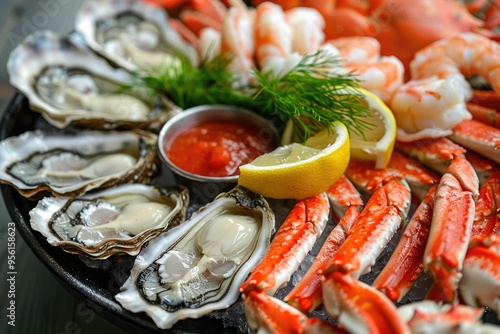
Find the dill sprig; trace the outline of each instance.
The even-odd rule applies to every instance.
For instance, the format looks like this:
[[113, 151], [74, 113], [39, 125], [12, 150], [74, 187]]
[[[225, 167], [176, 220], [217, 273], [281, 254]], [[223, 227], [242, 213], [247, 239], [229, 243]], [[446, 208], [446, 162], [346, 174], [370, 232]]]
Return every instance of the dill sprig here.
[[258, 94], [262, 100], [266, 100], [266, 105], [261, 111], [279, 117], [285, 115], [292, 118], [295, 124], [295, 128], [303, 133], [299, 134], [299, 138], [306, 139], [320, 128], [328, 127], [331, 122], [339, 121], [345, 124], [351, 131], [360, 135], [371, 126], [363, 118], [369, 116], [369, 111], [360, 101], [361, 93], [355, 89], [359, 87], [359, 81], [355, 76], [338, 72], [339, 64], [339, 59], [322, 51], [313, 54], [304, 56], [296, 66], [279, 78], [275, 78], [267, 73], [255, 72], [260, 88]]
[[253, 104], [252, 97], [248, 94], [239, 90], [233, 89], [235, 79], [233, 75], [228, 69], [231, 59], [228, 55], [219, 55], [210, 60], [204, 59], [198, 67], [193, 67], [187, 60], [181, 59], [178, 66], [135, 74], [143, 81], [145, 85], [159, 92], [163, 93], [177, 105], [183, 109], [205, 104], [223, 104], [240, 106], [244, 106], [255, 111], [255, 108], [249, 108]]
[[320, 128], [327, 127], [334, 121], [340, 121], [346, 125], [349, 130], [360, 135], [372, 126], [362, 119], [370, 114], [367, 108], [361, 103], [360, 94], [356, 89], [360, 86], [356, 77], [350, 74], [341, 73], [335, 70], [339, 65], [339, 59], [321, 51], [313, 54], [304, 56], [298, 64], [283, 75], [278, 77], [255, 70], [253, 74], [257, 82], [253, 85], [242, 87], [236, 84], [235, 76], [229, 69], [231, 57], [224, 55], [219, 55], [210, 60], [204, 59], [198, 67], [194, 67], [187, 61], [181, 59], [178, 66], [173, 66], [153, 72], [135, 73], [144, 84], [158, 92], [163, 93], [182, 109], [204, 104], [220, 104], [233, 105], [254, 111], [272, 120], [283, 124], [291, 118], [301, 140], [305, 140]]

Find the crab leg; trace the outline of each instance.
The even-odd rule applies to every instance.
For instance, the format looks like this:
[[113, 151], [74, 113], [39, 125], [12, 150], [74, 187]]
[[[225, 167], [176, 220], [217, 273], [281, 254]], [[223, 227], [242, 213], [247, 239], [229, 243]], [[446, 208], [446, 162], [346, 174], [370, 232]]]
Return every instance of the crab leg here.
[[[445, 301], [451, 301], [455, 298], [457, 285], [461, 275], [462, 264], [470, 237], [475, 213], [475, 200], [478, 196], [478, 176], [468, 161], [463, 157], [464, 149], [444, 137], [437, 140], [421, 140], [409, 143], [397, 143], [397, 148], [414, 157], [418, 160], [440, 172], [446, 166], [444, 173], [437, 190], [430, 232], [424, 255], [424, 268], [431, 272], [435, 279], [435, 283], [443, 290], [443, 297]], [[433, 293], [434, 299], [437, 294]]]
[[424, 267], [433, 274], [436, 283], [440, 285], [443, 291], [445, 301], [452, 302], [456, 296], [456, 292], [461, 275], [462, 265], [470, 238], [475, 211], [474, 199], [478, 194], [478, 177], [470, 164], [463, 156], [456, 156], [442, 178], [437, 188], [432, 221], [429, 236], [424, 255]]
[[[439, 179], [438, 175], [430, 171], [421, 164], [402, 153], [394, 150], [388, 165], [386, 169], [375, 169], [375, 164], [369, 161], [352, 158], [347, 168], [346, 173], [350, 180], [360, 188], [371, 193], [382, 184], [395, 177], [404, 178], [410, 187], [414, 201], [418, 203], [424, 198], [431, 186], [438, 183]], [[461, 148], [460, 152], [465, 151]]]
[[245, 315], [250, 328], [255, 332], [260, 332], [281, 334], [300, 333], [337, 333], [341, 334], [346, 332], [325, 321], [318, 318], [310, 318], [290, 305], [278, 299], [258, 291], [253, 290], [243, 295], [243, 300], [245, 311]]
[[469, 151], [465, 154], [466, 159], [470, 162], [476, 172], [479, 180], [479, 185], [483, 185], [487, 179], [488, 179], [493, 168], [497, 168], [496, 163], [481, 156], [473, 152]]
[[400, 301], [413, 285], [423, 270], [423, 258], [425, 246], [429, 235], [430, 227], [434, 206], [435, 191], [437, 186], [433, 185], [426, 196], [417, 208], [414, 214], [410, 220], [403, 234], [389, 260], [373, 283], [372, 286], [386, 294], [395, 303]]
[[354, 207], [360, 209], [363, 205], [363, 201], [358, 191], [349, 179], [344, 175], [327, 190], [326, 193], [330, 203], [332, 211], [337, 219], [341, 219], [342, 217], [346, 215], [349, 208]]
[[486, 107], [494, 109], [498, 111], [500, 111], [499, 106], [500, 99], [498, 94], [496, 92], [489, 90], [473, 90], [473, 95], [470, 101], [469, 102]]
[[376, 169], [375, 164], [371, 161], [355, 158], [351, 158], [345, 173], [349, 180], [359, 188], [371, 194], [390, 180], [396, 178], [402, 179], [402, 175], [396, 170], [382, 169]]
[[474, 90], [472, 99], [467, 103], [468, 109], [473, 116], [473, 118], [484, 123], [495, 127], [500, 128], [500, 99], [497, 93], [493, 91], [483, 90]]
[[410, 191], [405, 181], [397, 178], [394, 178], [389, 180], [375, 191], [367, 203], [364, 209], [356, 221], [349, 236], [330, 260], [325, 270], [325, 275], [335, 271], [339, 271], [358, 279], [361, 274], [368, 272], [390, 239], [401, 225], [405, 218], [410, 205], [411, 198]]
[[[493, 309], [498, 313], [500, 312], [500, 220], [500, 169], [493, 163], [487, 167], [483, 166], [482, 168], [488, 170], [488, 175], [479, 190], [479, 196], [476, 202], [476, 210], [474, 222], [472, 229], [472, 238], [469, 244], [469, 248], [465, 257], [462, 272], [463, 276], [459, 283], [459, 288], [460, 294], [466, 304], [473, 306], [487, 306]], [[479, 163], [485, 165], [490, 162], [473, 158], [474, 168]]]
[[485, 124], [475, 120], [467, 120], [462, 122], [453, 128], [453, 133], [449, 138], [455, 142], [498, 163], [500, 163], [500, 129]]
[[387, 167], [391, 172], [396, 173], [405, 179], [410, 187], [411, 188], [412, 196], [417, 204], [421, 202], [426, 196], [431, 187], [439, 182], [439, 176], [432, 172], [416, 161], [398, 151], [394, 150], [392, 154], [391, 158]]
[[382, 333], [386, 334], [395, 333], [411, 333], [405, 322], [399, 317], [395, 306], [384, 294], [372, 287], [350, 276], [337, 271], [333, 271], [325, 276], [322, 281], [323, 287], [323, 295], [325, 308], [331, 316], [337, 318], [340, 324], [346, 328], [350, 333]]
[[411, 142], [404, 142], [396, 141], [396, 148], [410, 157], [415, 159], [424, 165], [432, 169], [440, 174], [444, 174], [446, 170], [455, 156], [462, 155], [467, 151], [462, 147], [454, 143], [449, 139], [441, 137], [442, 138], [430, 139], [423, 139]]
[[472, 239], [464, 261], [463, 276], [459, 285], [459, 291], [466, 304], [473, 306], [487, 306], [500, 313], [500, 235], [494, 235], [489, 237], [476, 237]]
[[283, 300], [304, 313], [309, 313], [322, 303], [322, 294], [320, 276], [318, 272], [324, 269], [325, 265], [345, 240], [359, 214], [363, 202], [360, 195], [352, 183], [343, 175], [327, 192], [332, 208], [336, 211], [338, 216], [343, 215], [336, 226], [331, 232], [319, 252], [311, 266], [301, 280]]
[[[466, 155], [467, 159], [473, 166], [480, 179], [484, 179], [480, 188], [478, 198], [475, 204], [475, 212], [474, 221], [471, 232], [471, 238], [478, 237], [486, 237], [500, 232], [500, 212], [498, 208], [500, 207], [500, 172], [495, 164], [468, 151]], [[443, 301], [443, 291], [437, 282], [434, 282], [428, 291], [425, 299], [436, 301]], [[466, 265], [464, 261], [464, 271]]]
[[487, 178], [480, 188], [479, 191], [479, 195], [476, 204], [474, 223], [472, 227], [472, 236], [487, 236], [500, 233], [500, 169], [493, 165]]
[[472, 115], [473, 119], [485, 124], [498, 128], [500, 128], [500, 113], [496, 110], [492, 108], [468, 102], [467, 104], [467, 109]]
[[[459, 291], [461, 296], [466, 303], [473, 306], [490, 306], [500, 312], [500, 273], [497, 268], [500, 264], [500, 258], [494, 247], [489, 246], [494, 244], [493, 240], [496, 236], [488, 237], [500, 231], [500, 184], [500, 172], [495, 164], [474, 154], [467, 153], [467, 157], [483, 181], [479, 191], [479, 195], [475, 205], [474, 223], [471, 230], [472, 240], [469, 244], [469, 249], [466, 254], [463, 262], [462, 277], [459, 283]], [[439, 301], [443, 300], [443, 292], [437, 279], [425, 298]]]
[[329, 203], [326, 194], [323, 194], [298, 201], [283, 223], [273, 239], [267, 253], [240, 288], [240, 292], [244, 294], [252, 290], [261, 291], [273, 296], [277, 289], [285, 285], [296, 270], [306, 255], [312, 248], [317, 238], [322, 232], [329, 217]]
[[423, 268], [423, 252], [427, 238], [432, 215], [433, 201], [436, 184], [440, 181], [438, 176], [427, 170], [423, 166], [399, 152], [394, 151], [386, 171], [375, 169], [373, 163], [352, 159], [346, 172], [360, 187], [372, 191], [377, 185], [395, 177], [405, 178], [412, 190], [412, 196], [417, 203], [423, 201], [410, 221], [394, 253], [374, 284], [378, 288], [387, 294], [395, 301], [404, 295], [418, 277]]

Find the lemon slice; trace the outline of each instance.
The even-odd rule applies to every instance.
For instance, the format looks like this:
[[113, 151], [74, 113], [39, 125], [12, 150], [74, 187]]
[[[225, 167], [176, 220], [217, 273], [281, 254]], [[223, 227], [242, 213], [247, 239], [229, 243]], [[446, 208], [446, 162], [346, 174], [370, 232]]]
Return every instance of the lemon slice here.
[[273, 151], [257, 158], [253, 161], [240, 167], [239, 184], [266, 197], [282, 199], [301, 199], [317, 195], [325, 191], [343, 175], [350, 158], [350, 150], [348, 130], [341, 122], [334, 122], [329, 128], [321, 131], [307, 140], [304, 145], [294, 143], [279, 147]]
[[393, 151], [396, 138], [396, 122], [392, 112], [381, 99], [372, 93], [363, 89], [358, 89], [363, 95], [361, 102], [371, 111], [371, 116], [364, 118], [366, 122], [373, 125], [368, 130], [364, 131], [364, 138], [360, 135], [350, 132], [351, 156], [362, 159], [375, 161], [375, 168], [385, 168], [389, 162]]

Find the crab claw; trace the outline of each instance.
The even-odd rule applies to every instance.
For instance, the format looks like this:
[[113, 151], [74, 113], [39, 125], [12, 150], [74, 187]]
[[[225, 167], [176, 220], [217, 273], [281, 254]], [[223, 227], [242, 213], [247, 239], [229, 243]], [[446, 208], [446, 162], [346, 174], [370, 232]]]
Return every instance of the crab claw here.
[[352, 333], [382, 333], [386, 334], [395, 333], [410, 333], [408, 326], [399, 316], [395, 305], [381, 292], [370, 286], [338, 271], [334, 271], [323, 278], [322, 282], [323, 288], [323, 296], [325, 308], [330, 315], [338, 320], [340, 324]]

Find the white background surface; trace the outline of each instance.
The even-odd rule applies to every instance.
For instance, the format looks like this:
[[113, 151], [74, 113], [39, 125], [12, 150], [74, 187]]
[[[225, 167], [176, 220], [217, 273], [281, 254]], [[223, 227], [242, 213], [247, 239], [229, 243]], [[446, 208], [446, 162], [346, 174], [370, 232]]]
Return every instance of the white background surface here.
[[[2, 199], [0, 203], [0, 295], [1, 307], [0, 320], [0, 333], [45, 333], [49, 334], [122, 333], [126, 332], [100, 317], [98, 313], [91, 312], [81, 300], [76, 299], [62, 287], [52, 274], [35, 256], [24, 242], [19, 234], [16, 235], [16, 269], [17, 273], [15, 283], [15, 327], [9, 326], [7, 314], [9, 286], [7, 279], [7, 226], [11, 219], [6, 210]], [[9, 86], [6, 65], [10, 51], [25, 37], [34, 31], [47, 29], [60, 33], [67, 33], [73, 29], [74, 15], [83, 0], [2, 0], [0, 6], [0, 111], [2, 115], [9, 101], [15, 93], [14, 89]]]

